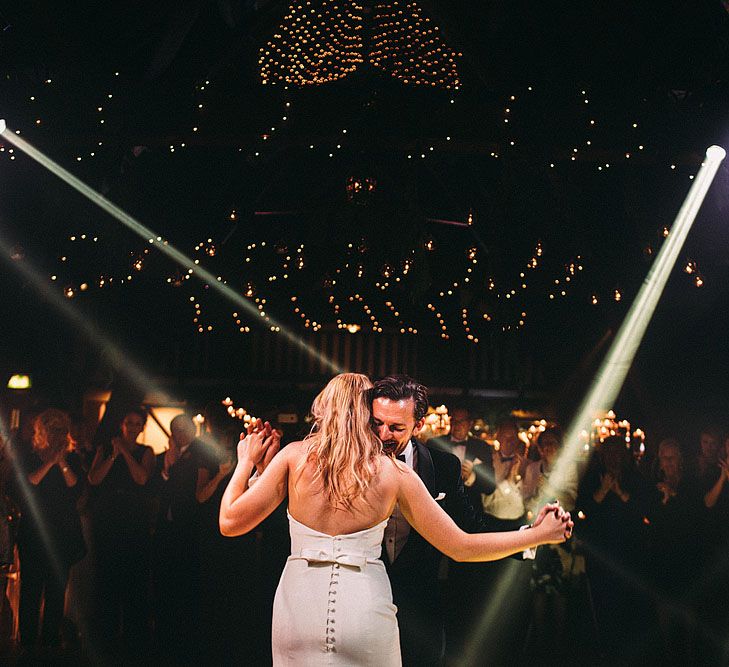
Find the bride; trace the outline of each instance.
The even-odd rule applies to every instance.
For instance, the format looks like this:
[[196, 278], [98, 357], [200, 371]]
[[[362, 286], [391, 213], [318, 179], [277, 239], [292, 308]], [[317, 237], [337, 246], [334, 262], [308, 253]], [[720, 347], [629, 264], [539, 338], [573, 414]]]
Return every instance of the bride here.
[[388, 577], [380, 557], [384, 529], [396, 503], [413, 528], [444, 554], [458, 561], [494, 561], [539, 545], [561, 543], [569, 536], [572, 524], [568, 514], [548, 511], [539, 525], [527, 530], [496, 533], [469, 534], [461, 531], [428, 492], [416, 472], [387, 455], [370, 427], [370, 380], [362, 374], [346, 373], [334, 377], [316, 398], [311, 408], [315, 427], [303, 441], [291, 443], [274, 456], [259, 479], [248, 488], [253, 469], [278, 449], [278, 435], [268, 425], [246, 435], [238, 446], [238, 464], [222, 499], [219, 522], [222, 534], [235, 537], [253, 529], [287, 497], [292, 552], [283, 571], [274, 601], [272, 642], [274, 665], [369, 665], [381, 667], [401, 664], [397, 622]]

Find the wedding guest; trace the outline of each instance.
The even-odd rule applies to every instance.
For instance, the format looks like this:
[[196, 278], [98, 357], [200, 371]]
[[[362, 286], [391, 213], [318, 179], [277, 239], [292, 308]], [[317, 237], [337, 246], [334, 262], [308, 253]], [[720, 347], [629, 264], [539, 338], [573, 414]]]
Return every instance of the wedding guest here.
[[664, 661], [674, 664], [695, 664], [697, 656], [696, 633], [696, 615], [699, 590], [696, 586], [696, 568], [703, 560], [705, 547], [697, 537], [696, 527], [704, 509], [700, 492], [695, 480], [688, 475], [683, 453], [677, 440], [670, 438], [660, 442], [658, 449], [658, 462], [659, 472], [647, 518], [649, 522], [650, 550], [653, 577], [660, 594], [657, 610], [664, 651]]
[[177, 664], [197, 664], [201, 659], [200, 615], [202, 594], [200, 550], [200, 512], [197, 500], [198, 474], [200, 468], [217, 471], [217, 463], [212, 460], [205, 445], [196, 436], [196, 426], [189, 416], [181, 414], [171, 419], [169, 445], [163, 456], [159, 512], [154, 541], [154, 573], [156, 612], [156, 635], [163, 653], [172, 657]]
[[[448, 663], [457, 661], [464, 652], [473, 632], [477, 629], [484, 605], [484, 591], [488, 589], [494, 563], [459, 563], [446, 559], [441, 565], [440, 577], [443, 584], [443, 598], [447, 659]], [[461, 478], [466, 496], [479, 515], [482, 505], [482, 496], [492, 494], [495, 489], [495, 483], [491, 447], [482, 440], [471, 435], [474, 419], [466, 406], [456, 405], [450, 409], [450, 431], [447, 436], [430, 439], [426, 445], [431, 449], [436, 448], [453, 454], [459, 459], [461, 466]]]
[[[218, 526], [218, 516], [222, 495], [232, 475], [235, 463], [235, 448], [239, 439], [241, 421], [230, 416], [221, 403], [207, 405], [204, 411], [206, 432], [200, 438], [207, 443], [214, 456], [211, 460], [214, 466], [199, 463], [197, 472], [196, 499], [199, 504], [199, 529], [201, 593], [200, 601], [201, 637], [205, 659], [212, 664], [262, 664], [260, 647], [264, 624], [270, 624], [270, 614], [266, 621], [259, 612], [257, 532], [233, 538], [221, 536]], [[228, 638], [225, 642], [220, 641], [221, 636]]]
[[523, 524], [526, 510], [523, 495], [523, 478], [526, 462], [523, 443], [519, 440], [519, 430], [515, 420], [508, 418], [500, 421], [496, 430], [496, 443], [492, 456], [495, 486], [491, 494], [482, 494], [483, 510], [492, 517], [494, 529], [509, 530], [517, 528]]
[[480, 507], [482, 502], [481, 495], [494, 493], [495, 483], [491, 449], [483, 440], [473, 437], [472, 432], [474, 420], [470, 410], [464, 406], [457, 405], [450, 410], [450, 433], [446, 436], [433, 438], [428, 441], [428, 446], [440, 448], [457, 456], [461, 464], [461, 475], [465, 491], [473, 507]]
[[539, 456], [537, 460], [526, 463], [523, 480], [522, 493], [528, 511], [534, 514], [540, 497], [559, 500], [563, 508], [571, 512], [574, 508], [577, 497], [579, 478], [576, 463], [572, 461], [566, 462], [566, 470], [558, 484], [554, 482], [552, 475], [562, 447], [562, 431], [557, 427], [551, 427], [540, 433], [536, 441], [536, 449]]
[[697, 579], [700, 599], [699, 606], [702, 632], [698, 642], [703, 659], [707, 663], [723, 664], [729, 661], [729, 612], [724, 602], [729, 596], [729, 562], [726, 557], [729, 552], [729, 434], [723, 438], [723, 446], [719, 454], [716, 469], [713, 476], [707, 474], [700, 489], [703, 494], [703, 501], [706, 511], [703, 542], [706, 552], [701, 563], [700, 575]]
[[716, 467], [719, 463], [721, 446], [721, 435], [719, 429], [713, 426], [707, 426], [701, 430], [699, 440], [699, 451], [696, 460], [696, 475], [701, 485], [706, 485], [708, 481], [713, 481], [716, 471]]
[[[584, 573], [584, 559], [573, 550], [571, 542], [564, 545], [548, 545], [539, 549], [532, 566], [531, 588], [533, 592], [532, 607], [534, 634], [533, 645], [540, 651], [536, 657], [542, 663], [559, 664], [567, 660], [565, 649], [568, 605], [579, 584], [578, 578]], [[553, 473], [562, 449], [562, 432], [558, 427], [551, 427], [540, 433], [532, 449], [538, 452], [539, 458], [527, 464], [524, 476], [523, 495], [530, 515], [534, 515], [540, 502], [557, 499], [565, 510], [572, 512], [576, 502], [579, 478], [575, 461], [561, 462], [567, 467], [559, 482], [555, 480]]]
[[87, 478], [91, 486], [89, 508], [95, 555], [95, 609], [93, 629], [96, 646], [102, 653], [119, 650], [123, 653], [137, 652], [148, 643], [150, 626], [149, 602], [151, 539], [153, 516], [152, 498], [146, 487], [154, 467], [154, 456], [151, 448], [139, 441], [147, 419], [146, 413], [140, 409], [132, 409], [126, 413], [120, 425], [120, 433], [104, 445], [98, 447]]
[[82, 469], [70, 433], [70, 419], [67, 413], [56, 409], [46, 409], [35, 418], [31, 451], [16, 451], [16, 466], [15, 493], [22, 515], [18, 536], [21, 573], [20, 619], [21, 643], [27, 647], [38, 644], [56, 646], [60, 644], [65, 592], [71, 565], [81, 559], [86, 552], [77, 505], [82, 486]]
[[618, 436], [610, 436], [601, 443], [581, 484], [576, 507], [584, 513], [585, 520], [580, 523], [579, 537], [586, 554], [587, 577], [590, 585], [599, 632], [602, 653], [610, 660], [619, 656], [631, 656], [639, 647], [636, 626], [632, 618], [624, 613], [625, 609], [639, 609], [645, 602], [640, 594], [638, 583], [643, 579], [642, 558], [645, 552], [645, 527], [644, 520], [647, 503], [647, 488], [635, 468], [624, 439]]
[[724, 438], [722, 448], [717, 459], [717, 465], [713, 477], [713, 481], [704, 494], [704, 503], [707, 509], [712, 510], [716, 510], [716, 515], [719, 520], [715, 522], [715, 528], [724, 533], [729, 532], [729, 522], [724, 521], [729, 515], [729, 435]]

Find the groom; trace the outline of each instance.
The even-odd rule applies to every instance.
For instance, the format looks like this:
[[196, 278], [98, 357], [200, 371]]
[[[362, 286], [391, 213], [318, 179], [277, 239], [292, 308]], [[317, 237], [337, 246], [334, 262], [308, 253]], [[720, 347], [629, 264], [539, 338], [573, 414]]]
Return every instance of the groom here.
[[[428, 447], [415, 439], [423, 426], [428, 407], [427, 389], [409, 377], [394, 375], [375, 381], [372, 393], [372, 409], [373, 427], [387, 453], [391, 453], [415, 470], [430, 493], [461, 529], [471, 533], [489, 531], [486, 520], [481, 512], [474, 510], [464, 489], [459, 458], [451, 453]], [[444, 625], [438, 590], [438, 569], [443, 555], [411, 528], [396, 506], [386, 528], [382, 554], [391, 582], [394, 602], [398, 609], [397, 613], [404, 667], [427, 667], [441, 665], [444, 651]], [[534, 523], [539, 524], [546, 512], [555, 510], [555, 506], [544, 506]]]

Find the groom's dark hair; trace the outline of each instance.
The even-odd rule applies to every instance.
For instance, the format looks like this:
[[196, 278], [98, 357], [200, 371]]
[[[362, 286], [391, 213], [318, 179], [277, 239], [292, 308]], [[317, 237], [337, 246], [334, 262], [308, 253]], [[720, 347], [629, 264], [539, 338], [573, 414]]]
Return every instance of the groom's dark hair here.
[[427, 388], [410, 377], [405, 375], [390, 375], [374, 382], [374, 386], [371, 391], [372, 399], [381, 398], [387, 398], [394, 401], [413, 399], [414, 404], [414, 417], [416, 422], [423, 418], [427, 414], [428, 408], [428, 397]]

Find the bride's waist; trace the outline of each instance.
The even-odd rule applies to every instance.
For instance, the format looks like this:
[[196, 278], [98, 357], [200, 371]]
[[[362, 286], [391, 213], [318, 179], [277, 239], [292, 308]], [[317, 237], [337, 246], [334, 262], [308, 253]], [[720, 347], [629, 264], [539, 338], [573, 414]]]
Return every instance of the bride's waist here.
[[298, 545], [294, 544], [288, 560], [304, 560], [311, 564], [324, 564], [329, 563], [341, 565], [345, 565], [362, 568], [367, 564], [381, 563], [380, 557], [381, 549], [379, 545], [375, 548], [369, 547], [359, 548], [355, 546], [346, 546], [311, 544]]

